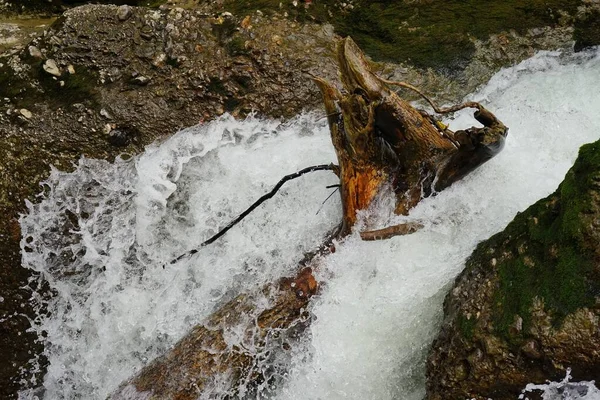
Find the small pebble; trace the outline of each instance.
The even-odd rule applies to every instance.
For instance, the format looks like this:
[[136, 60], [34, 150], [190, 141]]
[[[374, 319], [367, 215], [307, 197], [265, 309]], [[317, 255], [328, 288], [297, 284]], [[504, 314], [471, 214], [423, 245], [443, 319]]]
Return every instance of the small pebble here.
[[127, 5], [123, 5], [118, 8], [117, 15], [119, 20], [122, 21], [126, 21], [131, 16], [132, 12], [131, 7]]
[[31, 119], [33, 115], [29, 110], [23, 108], [19, 110], [20, 114], [27, 119]]

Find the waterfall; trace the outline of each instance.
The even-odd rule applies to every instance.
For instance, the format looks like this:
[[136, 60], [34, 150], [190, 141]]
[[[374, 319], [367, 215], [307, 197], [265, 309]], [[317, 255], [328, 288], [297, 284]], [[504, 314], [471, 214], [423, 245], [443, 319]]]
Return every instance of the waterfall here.
[[[171, 259], [195, 247], [223, 227], [285, 175], [311, 165], [336, 161], [325, 119], [309, 112], [285, 122], [250, 117], [240, 122], [227, 115], [208, 123], [183, 130], [163, 142], [149, 146], [143, 154], [109, 162], [82, 158], [73, 173], [52, 170], [37, 203], [28, 203], [28, 212], [21, 217], [23, 265], [39, 273], [55, 294], [51, 299], [32, 297], [40, 312], [31, 327], [45, 340], [49, 371], [37, 381], [38, 389], [21, 392], [22, 399], [103, 399], [150, 360], [164, 352], [225, 300], [282, 276], [291, 275], [304, 253], [315, 249], [341, 218], [340, 201], [335, 195], [325, 202], [338, 178], [330, 172], [318, 172], [287, 183], [281, 191], [223, 237], [193, 256], [162, 268]], [[383, 200], [361, 214], [361, 220], [376, 220], [381, 227], [406, 221], [420, 221], [426, 227], [413, 235], [376, 242], [362, 242], [356, 232], [337, 245], [337, 251], [324, 259], [317, 274], [326, 282], [310, 308], [315, 318], [299, 345], [290, 351], [276, 388], [263, 396], [279, 399], [421, 399], [424, 395], [425, 356], [441, 322], [443, 297], [476, 244], [504, 228], [517, 213], [555, 190], [576, 158], [579, 146], [600, 138], [600, 50], [574, 54], [543, 52], [516, 66], [502, 70], [468, 99], [480, 101], [511, 129], [503, 152], [451, 188], [422, 202], [407, 217], [394, 216], [391, 202]], [[454, 130], [472, 125], [473, 118], [467, 110], [446, 121]], [[219, 388], [216, 384], [211, 398], [218, 398]], [[39, 368], [39, 360], [32, 360], [32, 369]]]

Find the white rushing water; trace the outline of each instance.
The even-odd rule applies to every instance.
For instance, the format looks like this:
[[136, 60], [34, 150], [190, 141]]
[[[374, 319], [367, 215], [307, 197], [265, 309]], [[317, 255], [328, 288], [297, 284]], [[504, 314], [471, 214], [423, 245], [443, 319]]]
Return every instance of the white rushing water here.
[[[38, 204], [31, 204], [22, 219], [23, 265], [41, 273], [56, 294], [46, 305], [49, 316], [41, 311], [32, 328], [44, 336], [49, 368], [38, 390], [23, 392], [21, 398], [70, 399], [102, 399], [154, 357], [164, 352], [225, 299], [282, 276], [291, 275], [305, 252], [315, 249], [341, 218], [339, 199], [334, 195], [317, 213], [337, 178], [329, 172], [318, 172], [290, 182], [276, 195], [218, 241], [192, 257], [162, 268], [170, 259], [197, 246], [268, 190], [284, 175], [311, 165], [335, 161], [325, 121], [309, 113], [286, 123], [249, 118], [240, 122], [226, 116], [213, 122], [183, 130], [162, 143], [151, 146], [140, 156], [112, 163], [82, 158], [73, 174], [53, 170]], [[377, 242], [364, 242], [354, 233], [323, 261], [319, 274], [327, 282], [310, 306], [315, 319], [286, 365], [287, 373], [271, 396], [280, 399], [421, 399], [424, 395], [424, 358], [440, 324], [443, 297], [476, 244], [503, 229], [515, 214], [555, 190], [576, 157], [579, 146], [600, 138], [600, 52], [571, 56], [545, 52], [517, 66], [500, 72], [472, 98], [484, 103], [511, 129], [504, 152], [440, 195], [425, 200], [405, 218], [393, 216], [390, 204], [383, 201], [363, 216], [378, 215], [379, 227], [405, 220], [421, 220], [426, 227], [413, 235]], [[452, 128], [471, 126], [471, 113], [463, 112], [450, 122]]]
[[594, 381], [590, 382], [586, 381], [578, 382], [571, 382], [571, 369], [567, 368], [567, 373], [564, 379], [558, 382], [550, 382], [543, 384], [528, 384], [518, 399], [521, 400], [528, 400], [528, 395], [532, 393], [542, 394], [542, 400], [596, 400], [600, 399], [600, 390], [595, 386]]

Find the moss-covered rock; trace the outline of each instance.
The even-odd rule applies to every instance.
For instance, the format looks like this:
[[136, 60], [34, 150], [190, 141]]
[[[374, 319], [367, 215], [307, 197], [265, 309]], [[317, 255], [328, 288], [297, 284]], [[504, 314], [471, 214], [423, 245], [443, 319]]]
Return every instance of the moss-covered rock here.
[[300, 21], [309, 20], [332, 23], [338, 34], [351, 36], [365, 52], [378, 61], [405, 62], [424, 68], [453, 69], [466, 66], [476, 50], [472, 39], [486, 40], [490, 35], [513, 31], [523, 35], [531, 29], [568, 23], [569, 17], [576, 14], [581, 1], [561, 0], [536, 0], [524, 2], [519, 0], [482, 1], [478, 0], [436, 0], [424, 1], [402, 0], [359, 0], [343, 2], [339, 0], [319, 0], [307, 5], [302, 1], [256, 0], [224, 0], [224, 9], [242, 15], [258, 10], [284, 13]]
[[593, 46], [600, 45], [600, 3], [591, 3], [586, 6], [580, 8], [577, 17], [575, 24], [574, 36], [575, 42], [575, 50], [578, 51]]
[[570, 366], [576, 379], [598, 379], [600, 372], [600, 141], [582, 147], [578, 159], [556, 192], [535, 204], [515, 218], [504, 231], [478, 245], [445, 301], [444, 310], [446, 315], [440, 335], [433, 345], [428, 362], [428, 393], [431, 399], [453, 398], [514, 399], [528, 382], [543, 382], [549, 378], [561, 378]]

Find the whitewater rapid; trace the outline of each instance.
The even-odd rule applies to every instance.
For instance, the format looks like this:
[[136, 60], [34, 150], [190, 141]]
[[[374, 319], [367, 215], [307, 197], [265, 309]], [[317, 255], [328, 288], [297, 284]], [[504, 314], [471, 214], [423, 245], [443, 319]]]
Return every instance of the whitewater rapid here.
[[[315, 249], [341, 218], [339, 198], [334, 195], [324, 203], [337, 179], [331, 172], [318, 172], [287, 183], [279, 193], [224, 236], [195, 255], [163, 268], [165, 263], [207, 239], [268, 190], [284, 175], [312, 165], [336, 161], [325, 120], [316, 114], [305, 114], [285, 123], [252, 117], [240, 122], [227, 115], [212, 122], [183, 130], [135, 157], [123, 157], [112, 163], [82, 158], [72, 174], [53, 170], [37, 203], [28, 203], [28, 212], [21, 217], [23, 265], [38, 272], [56, 294], [50, 301], [34, 295], [40, 313], [31, 326], [43, 338], [49, 363], [47, 374], [30, 383], [38, 389], [21, 392], [22, 399], [103, 399], [150, 360], [164, 352], [212, 311], [216, 305], [243, 291], [250, 291], [273, 279], [292, 274], [304, 253]], [[318, 274], [326, 283], [310, 307], [315, 318], [301, 343], [292, 351], [276, 390], [267, 395], [277, 399], [421, 399], [424, 395], [425, 356], [441, 322], [443, 297], [476, 244], [503, 229], [515, 214], [556, 189], [575, 159], [580, 145], [600, 138], [600, 51], [572, 55], [546, 52], [497, 74], [470, 99], [482, 102], [510, 128], [504, 152], [452, 187], [422, 202], [408, 217], [393, 216], [391, 201], [382, 201], [361, 216], [383, 226], [418, 219], [426, 227], [413, 235], [377, 242], [362, 242], [356, 233], [337, 246], [337, 251], [325, 259]], [[464, 111], [448, 121], [453, 130], [472, 125], [472, 114]], [[32, 360], [31, 369], [38, 370], [40, 360]], [[219, 399], [219, 387], [212, 394]]]

